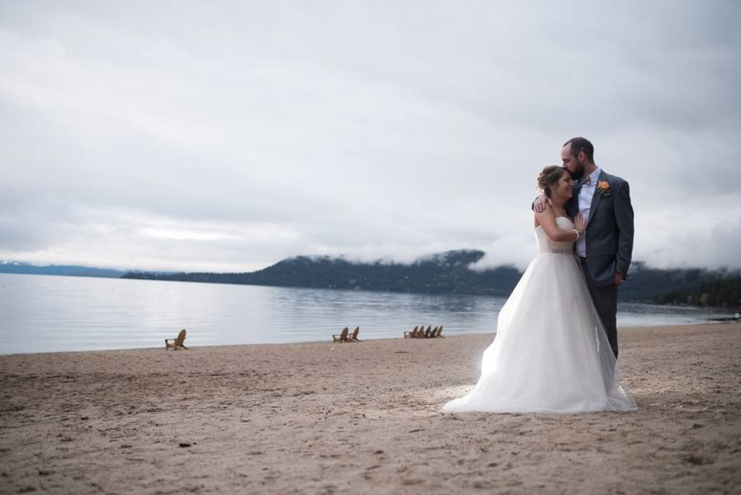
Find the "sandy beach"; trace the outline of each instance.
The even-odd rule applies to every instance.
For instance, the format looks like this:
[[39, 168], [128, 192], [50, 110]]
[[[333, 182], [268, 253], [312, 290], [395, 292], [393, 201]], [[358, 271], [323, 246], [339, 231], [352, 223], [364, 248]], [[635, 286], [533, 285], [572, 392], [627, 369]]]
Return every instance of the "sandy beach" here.
[[476, 381], [481, 354], [492, 340], [491, 334], [426, 340], [384, 339], [351, 344], [322, 343], [195, 348], [189, 351], [166, 352], [162, 349], [0, 356], [0, 493], [186, 493], [413, 493], [612, 494], [741, 493], [741, 324], [620, 329], [622, 372], [639, 405], [638, 412], [550, 416], [546, 415], [442, 414], [437, 411], [445, 402], [468, 391]]

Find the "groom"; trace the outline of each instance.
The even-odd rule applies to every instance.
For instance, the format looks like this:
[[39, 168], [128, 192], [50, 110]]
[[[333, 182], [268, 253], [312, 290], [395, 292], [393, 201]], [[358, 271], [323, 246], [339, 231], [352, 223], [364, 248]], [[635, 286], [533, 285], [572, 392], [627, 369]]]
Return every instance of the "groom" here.
[[[619, 177], [607, 174], [594, 163], [594, 147], [590, 141], [582, 137], [575, 137], [565, 143], [560, 151], [563, 165], [577, 182], [575, 193], [566, 205], [567, 213], [574, 219], [580, 212], [587, 220], [585, 234], [576, 242], [576, 248], [593, 302], [604, 325], [612, 350], [617, 358], [618, 352], [616, 321], [618, 287], [627, 276], [632, 254], [634, 230], [634, 215], [630, 199], [628, 182]], [[539, 210], [543, 207], [544, 200], [539, 198], [534, 207]]]

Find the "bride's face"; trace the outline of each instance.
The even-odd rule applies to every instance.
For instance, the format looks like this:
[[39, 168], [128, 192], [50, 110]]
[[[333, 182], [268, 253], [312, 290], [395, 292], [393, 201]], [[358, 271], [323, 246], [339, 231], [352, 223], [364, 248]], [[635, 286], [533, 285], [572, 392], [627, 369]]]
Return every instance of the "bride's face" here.
[[554, 190], [555, 194], [563, 198], [568, 199], [572, 197], [574, 188], [574, 182], [567, 170], [564, 170], [564, 172], [559, 180], [555, 185]]

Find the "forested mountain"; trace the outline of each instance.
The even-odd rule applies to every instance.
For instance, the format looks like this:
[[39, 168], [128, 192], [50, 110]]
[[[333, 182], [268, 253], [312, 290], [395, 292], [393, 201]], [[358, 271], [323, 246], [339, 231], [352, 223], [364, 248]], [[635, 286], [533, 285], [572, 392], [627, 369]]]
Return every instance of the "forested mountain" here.
[[249, 273], [188, 273], [164, 274], [133, 272], [125, 274], [125, 278], [259, 285], [336, 289], [423, 293], [436, 294], [466, 294], [506, 296], [511, 292], [522, 274], [515, 267], [505, 266], [483, 271], [470, 270], [469, 266], [484, 257], [484, 252], [476, 250], [458, 250], [422, 258], [410, 264], [388, 262], [358, 263], [339, 258], [301, 256], [287, 259], [262, 270]]
[[620, 289], [620, 300], [648, 302], [659, 304], [683, 304], [720, 307], [739, 307], [741, 303], [741, 271], [717, 270], [709, 270], [693, 268], [687, 269], [662, 269], [650, 268], [640, 261], [632, 264], [629, 280]]
[[[458, 250], [423, 258], [409, 264], [387, 262], [359, 263], [340, 258], [301, 256], [284, 260], [265, 269], [249, 273], [172, 273], [168, 274], [135, 272], [126, 273], [123, 278], [294, 287], [442, 294], [462, 294], [508, 296], [523, 273], [512, 266], [504, 266], [480, 271], [469, 268], [485, 255], [481, 250]], [[620, 290], [620, 299], [624, 301], [649, 302], [660, 304], [684, 304], [735, 307], [741, 302], [741, 271], [691, 269], [651, 269], [641, 262], [635, 262], [632, 267], [629, 278]]]

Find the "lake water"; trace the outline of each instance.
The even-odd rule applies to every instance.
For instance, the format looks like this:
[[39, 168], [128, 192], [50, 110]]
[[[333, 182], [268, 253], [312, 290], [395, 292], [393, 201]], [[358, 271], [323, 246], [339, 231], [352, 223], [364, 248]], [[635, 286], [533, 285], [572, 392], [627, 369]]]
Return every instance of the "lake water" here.
[[[498, 311], [505, 302], [504, 298], [473, 296], [407, 294], [172, 282], [0, 274], [0, 354], [164, 347], [164, 338], [174, 338], [182, 327], [188, 330], [186, 345], [194, 346], [319, 341], [328, 341], [344, 327], [361, 326], [360, 339], [397, 338], [417, 325], [444, 325], [444, 334], [495, 333]], [[643, 326], [705, 322], [706, 314], [692, 309], [634, 304], [622, 304], [618, 313], [618, 326]]]

